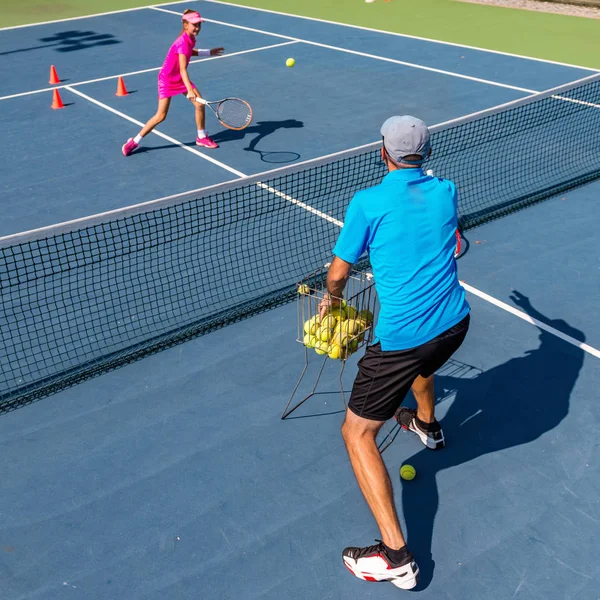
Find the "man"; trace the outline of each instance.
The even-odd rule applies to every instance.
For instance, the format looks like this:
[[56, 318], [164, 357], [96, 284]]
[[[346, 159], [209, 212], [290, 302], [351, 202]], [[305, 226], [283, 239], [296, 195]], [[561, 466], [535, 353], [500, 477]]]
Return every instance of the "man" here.
[[[462, 344], [468, 330], [470, 309], [458, 279], [454, 255], [457, 223], [457, 194], [453, 182], [424, 175], [421, 166], [431, 153], [429, 132], [422, 120], [409, 116], [396, 116], [386, 120], [381, 129], [383, 140], [381, 155], [389, 172], [378, 186], [358, 192], [348, 207], [343, 228], [333, 252], [335, 256], [328, 271], [327, 289], [330, 296], [341, 298], [352, 266], [365, 251], [369, 253], [380, 304], [380, 310], [374, 341], [360, 361], [342, 431], [343, 437], [357, 481], [380, 530], [382, 541], [373, 546], [345, 548], [343, 562], [356, 577], [373, 581], [389, 581], [399, 588], [410, 589], [418, 584], [419, 569], [405, 542], [395, 509], [390, 478], [377, 447], [376, 436], [383, 424], [394, 416], [403, 427], [415, 433], [427, 448], [440, 450], [444, 445], [443, 432], [434, 415], [434, 374]], [[411, 387], [417, 403], [417, 410], [400, 406]]]

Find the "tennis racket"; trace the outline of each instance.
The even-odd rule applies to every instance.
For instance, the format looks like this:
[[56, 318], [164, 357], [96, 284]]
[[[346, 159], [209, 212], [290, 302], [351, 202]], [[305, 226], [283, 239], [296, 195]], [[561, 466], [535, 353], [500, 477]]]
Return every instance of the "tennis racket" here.
[[208, 101], [200, 97], [196, 97], [196, 101], [202, 104], [209, 106], [214, 112], [216, 117], [223, 126], [233, 130], [241, 130], [247, 127], [252, 121], [253, 114], [250, 105], [245, 101], [238, 98], [227, 98], [217, 101]]

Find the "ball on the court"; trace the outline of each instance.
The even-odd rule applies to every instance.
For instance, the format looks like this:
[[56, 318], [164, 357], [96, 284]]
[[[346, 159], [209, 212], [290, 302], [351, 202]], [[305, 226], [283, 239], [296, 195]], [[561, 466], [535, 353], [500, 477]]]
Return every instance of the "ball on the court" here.
[[288, 58], [286, 61], [286, 66], [291, 68], [292, 67], [295, 65], [295, 59], [291, 58]]
[[400, 468], [400, 476], [405, 480], [410, 480], [414, 479], [416, 475], [416, 471], [414, 467], [410, 465], [406, 464]]

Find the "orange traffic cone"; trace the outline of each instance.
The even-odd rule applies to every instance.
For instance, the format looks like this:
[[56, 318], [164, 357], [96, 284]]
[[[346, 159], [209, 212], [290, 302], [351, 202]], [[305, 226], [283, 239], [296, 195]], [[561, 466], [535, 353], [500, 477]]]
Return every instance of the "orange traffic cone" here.
[[54, 65], [51, 65], [50, 71], [50, 75], [49, 84], [53, 85], [61, 83], [57, 73], [56, 69]]
[[117, 89], [116, 96], [124, 96], [128, 95], [128, 92], [125, 85], [124, 81], [122, 77], [120, 77], [119, 76]]
[[54, 89], [53, 92], [53, 99], [51, 107], [53, 109], [58, 109], [63, 108], [65, 107], [59, 93], [58, 89]]

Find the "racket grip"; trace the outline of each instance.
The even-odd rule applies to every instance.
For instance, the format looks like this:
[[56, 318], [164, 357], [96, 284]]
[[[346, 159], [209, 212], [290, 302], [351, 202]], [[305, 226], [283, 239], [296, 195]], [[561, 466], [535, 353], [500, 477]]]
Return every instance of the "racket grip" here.
[[197, 102], [201, 104], [207, 105], [207, 101], [203, 98], [199, 97], [196, 97], [195, 100]]

